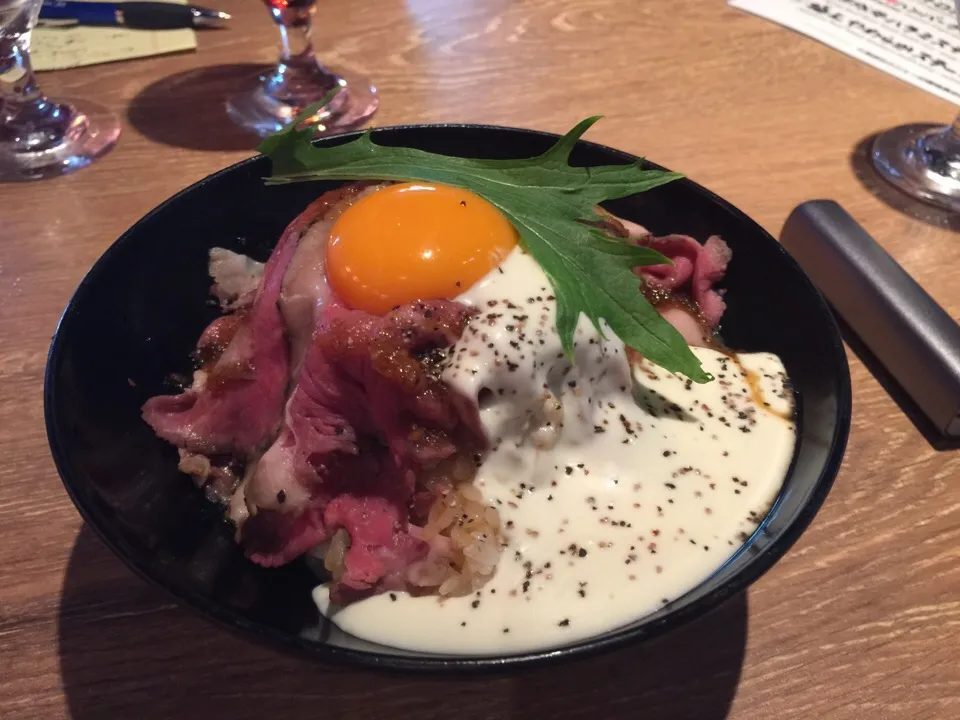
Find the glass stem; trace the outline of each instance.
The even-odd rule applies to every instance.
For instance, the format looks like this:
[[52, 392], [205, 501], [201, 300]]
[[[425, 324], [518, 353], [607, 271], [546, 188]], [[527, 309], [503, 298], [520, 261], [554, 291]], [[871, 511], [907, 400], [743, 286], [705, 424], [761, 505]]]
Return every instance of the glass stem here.
[[[40, 90], [31, 65], [29, 54], [31, 32], [35, 19], [29, 5], [25, 5], [16, 19], [7, 27], [4, 35], [0, 37], [0, 144], [15, 152], [39, 152], [59, 145], [72, 125], [76, 126], [82, 117], [76, 118], [69, 108], [49, 102]], [[83, 127], [75, 127], [79, 132]]]
[[958, 114], [949, 128], [946, 134], [947, 142], [954, 147], [960, 149], [960, 114]]
[[0, 48], [3, 52], [0, 58], [0, 100], [5, 115], [13, 114], [22, 106], [34, 102], [41, 97], [29, 58], [29, 32], [22, 34], [15, 34], [0, 40]]
[[301, 23], [290, 25], [279, 24], [281, 39], [281, 61], [287, 64], [315, 62], [315, 57], [311, 34], [312, 30], [311, 16], [306, 15]]
[[917, 142], [915, 148], [923, 164], [932, 172], [944, 178], [949, 178], [956, 182], [960, 182], [960, 113], [950, 126], [921, 138]]
[[297, 109], [302, 108], [316, 100], [318, 91], [321, 95], [332, 88], [339, 82], [339, 78], [318, 63], [312, 41], [312, 20], [314, 8], [312, 4], [304, 7], [294, 7], [289, 5], [284, 9], [272, 9], [272, 16], [279, 28], [281, 39], [280, 61], [277, 67], [264, 78], [264, 89], [269, 96], [284, 104]]

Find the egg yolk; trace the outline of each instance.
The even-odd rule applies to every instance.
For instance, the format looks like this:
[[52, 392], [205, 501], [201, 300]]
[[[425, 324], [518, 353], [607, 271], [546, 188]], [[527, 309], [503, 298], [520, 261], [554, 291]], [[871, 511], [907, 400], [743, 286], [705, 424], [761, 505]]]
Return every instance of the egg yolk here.
[[515, 246], [518, 239], [516, 230], [498, 209], [474, 193], [447, 185], [411, 182], [388, 186], [361, 198], [338, 218], [332, 227], [327, 249], [327, 277], [335, 293], [350, 307], [376, 314], [385, 314], [396, 306], [418, 300], [455, 298], [500, 264]]

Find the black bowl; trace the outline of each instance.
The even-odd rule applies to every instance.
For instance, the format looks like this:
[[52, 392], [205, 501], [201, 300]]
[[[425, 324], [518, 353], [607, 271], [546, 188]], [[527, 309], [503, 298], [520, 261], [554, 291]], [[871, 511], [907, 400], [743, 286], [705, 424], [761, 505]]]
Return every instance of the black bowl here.
[[[560, 649], [502, 657], [466, 658], [419, 654], [378, 646], [343, 633], [325, 621], [311, 603], [312, 574], [300, 563], [268, 571], [245, 560], [221, 514], [177, 469], [176, 453], [140, 420], [140, 407], [148, 397], [171, 390], [163, 380], [173, 371], [189, 372], [189, 355], [198, 336], [218, 310], [208, 300], [207, 249], [221, 245], [265, 259], [286, 224], [332, 182], [266, 187], [262, 179], [269, 171], [267, 160], [258, 157], [232, 166], [179, 193], [138, 222], [105, 252], [82, 282], [65, 311], [51, 347], [45, 380], [45, 413], [50, 446], [64, 484], [85, 520], [129, 566], [207, 617], [258, 640], [320, 659], [392, 668], [473, 670], [534, 664], [589, 654], [653, 637], [697, 617], [748, 586], [775, 563], [803, 532], [824, 500], [839, 469], [849, 429], [851, 405], [848, 365], [839, 332], [827, 305], [800, 268], [770, 235], [737, 209], [695, 183], [683, 180], [608, 205], [613, 212], [641, 223], [657, 234], [723, 235], [735, 254], [725, 282], [728, 306], [722, 331], [730, 347], [778, 353], [799, 395], [798, 442], [789, 475], [771, 513], [737, 555], [696, 588], [655, 613], [617, 630]], [[523, 158], [541, 153], [557, 139], [555, 135], [507, 128], [447, 125], [375, 129], [376, 142], [469, 157]], [[570, 160], [583, 165], [627, 163], [634, 157], [593, 143], [579, 142]], [[323, 140], [326, 145], [343, 143], [355, 134]]]

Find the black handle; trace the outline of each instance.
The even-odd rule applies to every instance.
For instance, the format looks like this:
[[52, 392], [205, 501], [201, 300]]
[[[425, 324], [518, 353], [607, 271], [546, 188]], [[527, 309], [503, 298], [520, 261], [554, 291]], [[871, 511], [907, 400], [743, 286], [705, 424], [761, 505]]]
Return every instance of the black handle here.
[[123, 25], [132, 29], [157, 30], [191, 28], [194, 20], [192, 11], [189, 6], [175, 3], [157, 2], [141, 2], [133, 1], [118, 3], [118, 7], [122, 13]]
[[791, 213], [781, 233], [781, 242], [807, 273], [841, 317], [942, 434], [949, 437], [960, 437], [960, 326], [842, 207], [833, 201], [820, 200], [804, 203]]

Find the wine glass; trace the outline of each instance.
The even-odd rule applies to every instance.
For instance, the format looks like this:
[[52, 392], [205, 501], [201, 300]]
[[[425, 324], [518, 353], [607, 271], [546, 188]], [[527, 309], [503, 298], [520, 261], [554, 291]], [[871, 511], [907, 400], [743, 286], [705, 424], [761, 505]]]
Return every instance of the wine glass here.
[[[873, 143], [870, 153], [873, 165], [884, 178], [912, 198], [939, 206], [952, 211], [960, 211], [960, 113], [950, 126], [941, 126], [926, 124], [913, 124], [896, 127], [878, 134]], [[957, 13], [960, 20], [960, 0], [956, 0]]]
[[0, 181], [40, 179], [69, 173], [87, 166], [114, 146], [120, 133], [120, 123], [117, 116], [101, 107], [89, 102], [57, 102], [50, 100], [39, 90], [30, 62], [29, 53], [31, 32], [36, 24], [42, 0], [0, 0]]
[[254, 90], [231, 97], [227, 103], [228, 114], [238, 124], [262, 136], [268, 136], [279, 131], [299, 114], [301, 110], [323, 99], [334, 88], [341, 88], [313, 117], [321, 134], [353, 129], [360, 126], [374, 114], [380, 104], [376, 89], [366, 77], [339, 68], [327, 67], [319, 63], [311, 39], [312, 20], [316, 0], [264, 0], [280, 30], [281, 54], [278, 64], [260, 76]]

